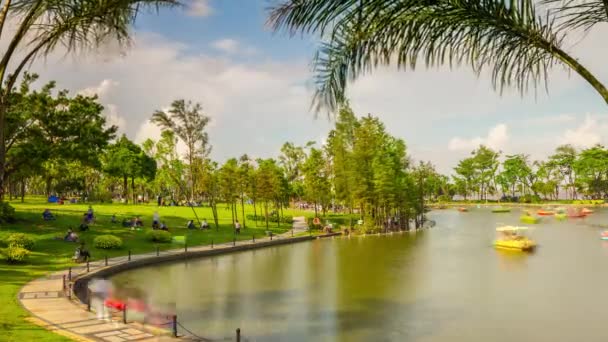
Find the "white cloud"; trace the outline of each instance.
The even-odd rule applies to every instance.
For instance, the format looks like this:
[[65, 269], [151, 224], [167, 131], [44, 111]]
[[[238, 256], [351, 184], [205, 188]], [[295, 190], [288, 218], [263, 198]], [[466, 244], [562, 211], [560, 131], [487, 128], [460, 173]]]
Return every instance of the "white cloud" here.
[[96, 86], [88, 87], [78, 91], [78, 93], [87, 96], [92, 96], [96, 95], [100, 98], [104, 97], [109, 94], [112, 89], [119, 86], [119, 82], [114, 81], [110, 79], [104, 79]]
[[211, 44], [212, 47], [225, 53], [231, 54], [236, 53], [239, 49], [239, 44], [237, 40], [226, 38], [226, 39], [222, 39], [215, 41]]
[[574, 129], [568, 129], [559, 140], [559, 144], [570, 144], [576, 147], [582, 148], [586, 148], [594, 146], [602, 141], [600, 130], [604, 129], [605, 125], [600, 124], [599, 120], [591, 117], [587, 116], [585, 120], [581, 125]]
[[209, 5], [209, 0], [191, 0], [187, 7], [187, 14], [191, 16], [202, 17], [206, 17], [211, 15], [214, 11], [210, 4]]
[[528, 125], [557, 125], [561, 124], [574, 122], [576, 120], [576, 116], [571, 114], [560, 114], [556, 115], [551, 115], [538, 117], [534, 117], [526, 119], [520, 122], [521, 124]]
[[501, 150], [505, 148], [509, 140], [508, 127], [504, 124], [499, 124], [490, 129], [486, 137], [476, 137], [468, 139], [457, 137], [452, 138], [448, 144], [448, 149], [452, 151], [470, 151], [476, 148], [480, 145], [484, 145], [495, 150]]

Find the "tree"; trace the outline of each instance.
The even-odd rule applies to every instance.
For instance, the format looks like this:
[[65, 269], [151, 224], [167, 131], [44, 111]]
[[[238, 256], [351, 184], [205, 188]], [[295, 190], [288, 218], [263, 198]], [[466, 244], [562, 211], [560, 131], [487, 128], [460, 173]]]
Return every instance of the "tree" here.
[[515, 197], [518, 185], [521, 187], [519, 191], [524, 194], [527, 194], [527, 190], [533, 183], [528, 183], [528, 179], [532, 171], [528, 164], [528, 156], [521, 154], [517, 154], [515, 155], [508, 155], [503, 163], [503, 170], [500, 174], [500, 178], [506, 183], [511, 192], [511, 196]]
[[66, 90], [55, 92], [55, 82], [50, 82], [37, 91], [31, 89], [32, 83], [37, 79], [37, 75], [31, 75], [26, 73], [18, 91], [11, 92], [9, 97], [10, 105], [6, 111], [4, 151], [3, 178], [2, 185], [16, 172], [20, 172], [21, 176], [25, 176], [24, 167], [33, 173], [46, 175], [47, 195], [51, 190], [52, 179], [63, 178], [65, 173], [50, 173], [52, 166], [71, 164], [91, 168], [100, 168], [100, 157], [109, 140], [113, 138], [117, 128], [113, 126], [107, 127], [105, 118], [102, 114], [103, 107], [98, 103], [97, 98], [78, 95], [71, 98]]
[[150, 157], [136, 144], [130, 141], [124, 134], [116, 143], [110, 146], [105, 156], [105, 165], [104, 169], [107, 174], [114, 176], [123, 178], [123, 197], [128, 204], [128, 178], [131, 178], [131, 187], [133, 199], [133, 203], [136, 203], [135, 178], [144, 178], [149, 181], [155, 179], [156, 169], [156, 161]]
[[230, 206], [233, 226], [235, 224], [235, 220], [238, 220], [235, 203], [237, 198], [238, 198], [240, 181], [239, 177], [238, 162], [236, 158], [231, 158], [220, 168], [219, 172], [220, 186], [222, 197]]
[[[48, 0], [4, 0], [0, 12], [0, 37], [7, 41], [8, 45], [0, 60], [0, 199], [3, 199], [5, 177], [7, 149], [6, 129], [7, 115], [11, 105], [10, 97], [16, 83], [22, 73], [32, 62], [53, 52], [58, 47], [64, 47], [69, 53], [83, 49], [96, 48], [100, 45], [109, 41], [114, 41], [124, 46], [130, 39], [130, 27], [135, 21], [139, 12], [146, 9], [157, 9], [164, 6], [174, 6], [179, 3], [175, 0], [114, 0], [110, 1], [86, 0], [53, 1]], [[4, 30], [10, 17], [14, 30]]]
[[469, 194], [471, 193], [475, 186], [476, 175], [475, 164], [474, 160], [472, 157], [461, 160], [455, 168], [456, 175], [453, 176], [454, 179], [457, 185], [458, 192], [463, 196], [465, 201], [466, 201]]
[[496, 172], [499, 165], [498, 158], [499, 154], [486, 146], [480, 145], [478, 149], [472, 152], [473, 156], [473, 163], [475, 171], [476, 171], [477, 183], [479, 187], [479, 200], [487, 200], [487, 196], [492, 190], [492, 186], [495, 181]]
[[289, 196], [294, 199], [302, 196], [303, 189], [302, 170], [302, 166], [306, 157], [306, 153], [305, 149], [310, 148], [315, 142], [308, 142], [304, 147], [300, 146], [296, 146], [290, 142], [285, 142], [281, 148], [281, 153], [278, 158], [279, 163], [283, 167], [285, 175], [289, 185]]
[[608, 196], [608, 180], [606, 176], [608, 173], [608, 151], [602, 145], [597, 145], [591, 148], [583, 150], [574, 164], [574, 169], [578, 176], [579, 181], [587, 195], [597, 199], [598, 199]]
[[154, 182], [154, 189], [160, 195], [164, 196], [170, 193], [172, 200], [184, 193], [185, 183], [183, 176], [186, 167], [179, 157], [176, 149], [177, 143], [177, 139], [172, 131], [162, 131], [160, 140], [156, 142], [150, 139], [146, 140], [143, 144], [143, 149], [145, 153], [156, 161], [157, 165], [157, 170]]
[[190, 177], [190, 201], [194, 200], [195, 190], [194, 164], [193, 162], [195, 158], [206, 158], [209, 154], [211, 150], [208, 140], [208, 135], [205, 130], [210, 120], [210, 118], [202, 112], [202, 107], [199, 103], [193, 104], [192, 102], [181, 99], [173, 102], [170, 109], [166, 112], [162, 111], [156, 111], [152, 117], [151, 122], [155, 123], [164, 130], [171, 131], [184, 142], [187, 148], [186, 157], [189, 163]]
[[566, 183], [565, 186], [566, 192], [567, 194], [569, 190], [572, 199], [576, 199], [576, 189], [575, 185], [576, 181], [576, 176], [574, 172], [574, 165], [576, 161], [577, 157], [577, 152], [575, 148], [571, 145], [562, 145], [557, 147], [554, 154], [549, 157], [549, 161], [554, 167], [558, 169]]
[[280, 197], [281, 185], [281, 170], [274, 159], [257, 159], [258, 168], [255, 173], [256, 191], [258, 198], [264, 202], [264, 211], [267, 230], [269, 227], [269, 215], [268, 211], [269, 203], [276, 201]]
[[317, 216], [318, 205], [322, 205], [324, 214], [331, 201], [331, 195], [327, 163], [322, 151], [315, 148], [311, 148], [308, 156], [302, 165], [302, 169], [304, 181], [304, 193], [306, 200], [313, 202], [315, 206], [315, 216]]
[[[505, 87], [514, 86], [522, 93], [547, 81], [548, 70], [558, 64], [577, 73], [594, 88], [603, 99], [608, 103], [608, 89], [585, 67], [564, 49], [564, 39], [577, 33], [580, 28], [589, 29], [597, 24], [608, 22], [608, 3], [603, 0], [590, 0], [579, 2], [552, 0], [541, 2], [530, 0], [513, 1], [489, 0], [441, 0], [432, 2], [419, 0], [373, 1], [350, 0], [338, 1], [316, 0], [284, 0], [272, 7], [268, 21], [275, 31], [286, 30], [292, 34], [299, 32], [316, 34], [324, 40], [314, 60], [314, 66], [317, 89], [314, 100], [317, 109], [324, 107], [333, 111], [345, 101], [348, 82], [379, 66], [396, 63], [398, 67], [414, 69], [421, 60], [430, 68], [439, 65], [470, 64], [476, 75], [489, 68], [493, 86], [502, 92]], [[554, 6], [547, 9], [546, 3], [550, 3]]]

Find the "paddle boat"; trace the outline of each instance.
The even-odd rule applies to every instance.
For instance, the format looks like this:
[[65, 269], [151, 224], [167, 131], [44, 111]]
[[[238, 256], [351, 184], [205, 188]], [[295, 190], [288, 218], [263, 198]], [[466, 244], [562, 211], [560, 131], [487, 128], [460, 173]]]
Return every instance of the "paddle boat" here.
[[603, 231], [601, 234], [601, 239], [604, 240], [608, 240], [608, 231]]
[[576, 210], [572, 208], [571, 207], [568, 211], [567, 216], [570, 218], [584, 218], [588, 215], [584, 213], [583, 214], [582, 210]]
[[492, 209], [492, 213], [507, 213], [511, 211], [511, 209], [510, 208], [498, 207], [499, 208], [494, 208]]
[[555, 212], [554, 211], [546, 210], [542, 210], [542, 209], [537, 211], [537, 214], [541, 216], [551, 216], [555, 214]]
[[528, 238], [525, 233], [528, 229], [527, 227], [509, 226], [503, 226], [496, 229], [498, 236], [494, 242], [494, 246], [496, 249], [500, 249], [516, 251], [532, 251], [537, 246], [536, 242]]
[[556, 213], [555, 216], [556, 219], [559, 220], [565, 220], [567, 218], [567, 214], [565, 213]]
[[464, 207], [460, 207], [459, 206], [458, 211], [463, 212], [468, 212], [468, 208]]
[[585, 215], [591, 214], [595, 211], [585, 208], [584, 207], [581, 211], [582, 214], [587, 214]]
[[520, 217], [520, 221], [524, 223], [531, 224], [536, 224], [540, 223], [540, 218], [538, 217], [533, 216], [528, 213], [526, 213]]

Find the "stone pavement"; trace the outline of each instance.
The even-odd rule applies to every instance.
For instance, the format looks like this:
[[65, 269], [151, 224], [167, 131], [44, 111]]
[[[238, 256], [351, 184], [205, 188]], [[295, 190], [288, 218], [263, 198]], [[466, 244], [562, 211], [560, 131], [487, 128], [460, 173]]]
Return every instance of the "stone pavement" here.
[[308, 226], [305, 217], [299, 216], [301, 217], [294, 217], [293, 220], [293, 227], [294, 233], [308, 232]]
[[[71, 274], [72, 281], [79, 276], [129, 262], [130, 261], [152, 258], [159, 256], [176, 255], [184, 253], [184, 249], [173, 250], [136, 255], [107, 259], [107, 265], [104, 259], [89, 263], [89, 270], [82, 264], [67, 271], [57, 272], [30, 282], [23, 287], [18, 295], [21, 305], [33, 315], [28, 320], [49, 330], [77, 341], [116, 342], [128, 341], [157, 342], [184, 340], [184, 338], [178, 339], [170, 337], [171, 323], [167, 322], [166, 329], [143, 325], [136, 322], [129, 322], [127, 313], [127, 324], [122, 324], [122, 313], [116, 313], [110, 321], [98, 320], [95, 313], [87, 311], [87, 306], [79, 301], [71, 292], [71, 283], [69, 279]], [[233, 242], [212, 246], [188, 247], [188, 253], [213, 249], [229, 251], [237, 248], [262, 242], [268, 242], [271, 238], [265, 237], [246, 241], [237, 241], [234, 247]], [[307, 231], [306, 223], [304, 217], [296, 217], [294, 221], [293, 232]], [[274, 236], [274, 240], [291, 240], [292, 231], [279, 236]], [[64, 276], [66, 280], [64, 285]]]

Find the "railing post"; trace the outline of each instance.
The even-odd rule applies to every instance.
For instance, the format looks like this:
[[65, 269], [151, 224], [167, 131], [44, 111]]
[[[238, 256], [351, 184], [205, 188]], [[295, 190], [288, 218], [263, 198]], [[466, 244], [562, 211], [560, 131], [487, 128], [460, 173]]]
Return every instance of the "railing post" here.
[[88, 259], [87, 262], [86, 266], [87, 274], [90, 270], [90, 267]]
[[175, 339], [177, 336], [177, 317], [176, 315], [172, 315], [172, 334]]
[[252, 242], [255, 243], [255, 235], [252, 235]]
[[292, 228], [291, 232], [291, 236], [294, 237], [294, 229]]
[[214, 242], [212, 238], [211, 243], [211, 249], [215, 248], [214, 247]]
[[63, 284], [62, 288], [64, 292], [66, 288], [66, 276], [64, 273], [63, 278]]
[[123, 313], [122, 317], [123, 321], [123, 324], [126, 324], [127, 322], [127, 304], [125, 304], [123, 309]]
[[270, 238], [271, 242], [273, 238], [273, 234], [271, 231], [270, 233]]
[[72, 285], [71, 283], [69, 284], [68, 285], [68, 299], [72, 300], [71, 299]]
[[105, 266], [108, 266], [108, 260], [107, 253], [104, 257], [105, 261]]
[[240, 337], [241, 333], [240, 328], [237, 328], [236, 331], [236, 341], [239, 342], [240, 342], [241, 338]]
[[156, 255], [158, 258], [159, 254], [159, 248], [157, 245], [156, 250]]
[[236, 244], [236, 236], [233, 240], [233, 246], [237, 245]]
[[131, 261], [131, 250], [129, 250], [128, 253], [128, 261]]
[[91, 312], [91, 290], [89, 289], [87, 289], [87, 311]]
[[71, 281], [72, 277], [72, 267], [69, 267], [68, 274], [68, 281]]

